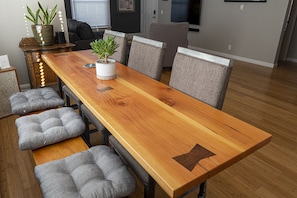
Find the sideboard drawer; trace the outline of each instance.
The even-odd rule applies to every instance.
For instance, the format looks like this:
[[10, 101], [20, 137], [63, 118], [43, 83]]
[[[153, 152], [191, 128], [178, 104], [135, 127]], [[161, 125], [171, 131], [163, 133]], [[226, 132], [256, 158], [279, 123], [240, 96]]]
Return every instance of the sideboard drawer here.
[[23, 50], [25, 57], [30, 80], [31, 88], [36, 88], [40, 87], [56, 85], [57, 83], [57, 79], [56, 75], [49, 67], [46, 63], [44, 63], [41, 57], [42, 54], [55, 53], [63, 52], [72, 51], [72, 49], [75, 45], [70, 43], [60, 44], [55, 44], [47, 46], [40, 46], [36, 45], [36, 41], [32, 38], [23, 38], [21, 42], [20, 43], [19, 47]]

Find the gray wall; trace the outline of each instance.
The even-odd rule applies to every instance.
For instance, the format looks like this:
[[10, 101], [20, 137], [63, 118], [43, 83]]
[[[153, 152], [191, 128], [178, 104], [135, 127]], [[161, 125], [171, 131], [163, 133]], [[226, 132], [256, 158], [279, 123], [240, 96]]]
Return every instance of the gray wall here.
[[[201, 23], [199, 27], [200, 32], [189, 32], [188, 38], [189, 40], [189, 47], [195, 48], [225, 56], [270, 67], [272, 67], [277, 63], [276, 57], [280, 39], [282, 35], [282, 29], [285, 18], [289, 0], [267, 0], [267, 3], [226, 2], [223, 0], [203, 0], [202, 4]], [[159, 0], [159, 22], [165, 23], [170, 21], [171, 9], [171, 0], [165, 1]], [[240, 5], [244, 6], [244, 10], [240, 10]], [[228, 45], [232, 45], [231, 50], [228, 50]], [[160, 13], [163, 9], [163, 15]]]

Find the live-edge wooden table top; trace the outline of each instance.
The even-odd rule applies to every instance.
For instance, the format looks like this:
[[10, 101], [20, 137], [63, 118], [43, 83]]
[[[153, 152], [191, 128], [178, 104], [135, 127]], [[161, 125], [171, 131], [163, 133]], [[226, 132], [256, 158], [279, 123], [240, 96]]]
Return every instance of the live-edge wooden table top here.
[[94, 63], [97, 58], [90, 50], [42, 55], [43, 59], [60, 78], [80, 99], [155, 180], [171, 197], [177, 197], [185, 192], [235, 163], [270, 142], [271, 135], [257, 128], [182, 93], [162, 83], [152, 79], [117, 62], [116, 79], [105, 81], [97, 80], [95, 68], [88, 68], [82, 67], [87, 63]]

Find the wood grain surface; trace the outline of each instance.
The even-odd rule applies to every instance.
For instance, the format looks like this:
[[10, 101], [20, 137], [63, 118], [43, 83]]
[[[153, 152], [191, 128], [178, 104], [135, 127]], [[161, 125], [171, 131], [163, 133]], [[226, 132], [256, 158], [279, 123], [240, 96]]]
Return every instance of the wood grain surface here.
[[[186, 95], [166, 85], [137, 72], [117, 62], [117, 76], [115, 80], [103, 81], [96, 79], [95, 68], [83, 68], [84, 64], [95, 62], [96, 58], [89, 50], [82, 51], [42, 55], [43, 59], [60, 78], [80, 99], [119, 141], [148, 172], [170, 197], [176, 197], [220, 172], [270, 142], [272, 136], [262, 130]], [[176, 161], [174, 157], [184, 154], [190, 151], [197, 144], [215, 154], [213, 156], [203, 159], [190, 171]]]

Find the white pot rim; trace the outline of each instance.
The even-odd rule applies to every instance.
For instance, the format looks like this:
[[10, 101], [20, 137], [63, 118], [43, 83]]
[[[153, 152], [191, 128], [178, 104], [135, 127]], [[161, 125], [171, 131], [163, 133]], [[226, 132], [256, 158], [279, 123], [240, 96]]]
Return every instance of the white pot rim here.
[[104, 64], [112, 64], [116, 62], [114, 59], [108, 59], [108, 63], [104, 63], [104, 59], [99, 59], [95, 61], [97, 62], [95, 63]]

